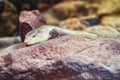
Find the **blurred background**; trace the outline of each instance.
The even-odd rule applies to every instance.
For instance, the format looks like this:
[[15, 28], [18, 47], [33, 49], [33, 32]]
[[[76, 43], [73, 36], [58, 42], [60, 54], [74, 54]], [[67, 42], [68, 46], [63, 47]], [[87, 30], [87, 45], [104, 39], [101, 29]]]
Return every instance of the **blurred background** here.
[[113, 35], [113, 36], [119, 33], [120, 31], [120, 0], [0, 0], [0, 47], [11, 45], [11, 44], [20, 42], [18, 38], [16, 38], [19, 34], [19, 28], [20, 24], [19, 20], [19, 16], [21, 12], [26, 10], [28, 11], [35, 10], [39, 10], [42, 15], [45, 19], [47, 23], [47, 24], [56, 25], [62, 28], [64, 28], [74, 30], [82, 30], [86, 31], [90, 33], [93, 33], [101, 35]]
[[[18, 25], [19, 27], [19, 22], [18, 20], [20, 12], [24, 10], [39, 10], [44, 17], [48, 24], [58, 25], [64, 28], [72, 29], [77, 30], [82, 30], [88, 26], [96, 25], [100, 24], [105, 25], [107, 25], [105, 24], [112, 25], [108, 23], [114, 22], [111, 20], [116, 20], [116, 16], [118, 21], [117, 26], [120, 26], [119, 20], [120, 10], [120, 0], [0, 0], [0, 37], [11, 36], [15, 36], [19, 35], [19, 30]], [[108, 20], [112, 22], [107, 22]], [[87, 20], [88, 22], [85, 21]]]

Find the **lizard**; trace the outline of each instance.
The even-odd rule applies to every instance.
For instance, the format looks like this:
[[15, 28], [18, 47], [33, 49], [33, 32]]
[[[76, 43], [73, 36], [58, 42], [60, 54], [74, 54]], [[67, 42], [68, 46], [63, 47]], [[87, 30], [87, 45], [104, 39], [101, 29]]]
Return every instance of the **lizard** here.
[[24, 42], [26, 45], [30, 45], [41, 42], [54, 38], [59, 36], [68, 35], [83, 35], [94, 36], [98, 36], [94, 34], [93, 34], [83, 31], [79, 31], [64, 29], [57, 26], [47, 25], [43, 25], [38, 28], [31, 31], [26, 34]]

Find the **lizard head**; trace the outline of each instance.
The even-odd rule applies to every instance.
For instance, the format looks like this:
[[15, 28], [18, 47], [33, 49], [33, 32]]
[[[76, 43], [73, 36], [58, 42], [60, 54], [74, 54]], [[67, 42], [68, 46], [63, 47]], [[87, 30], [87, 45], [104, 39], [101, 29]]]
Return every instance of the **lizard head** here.
[[57, 36], [58, 34], [59, 36], [58, 30], [53, 27], [49, 26], [48, 27], [44, 26], [40, 26], [40, 28], [35, 29], [27, 33], [25, 37], [24, 43], [28, 44], [26, 45], [31, 45], [37, 43], [45, 41], [49, 39]]

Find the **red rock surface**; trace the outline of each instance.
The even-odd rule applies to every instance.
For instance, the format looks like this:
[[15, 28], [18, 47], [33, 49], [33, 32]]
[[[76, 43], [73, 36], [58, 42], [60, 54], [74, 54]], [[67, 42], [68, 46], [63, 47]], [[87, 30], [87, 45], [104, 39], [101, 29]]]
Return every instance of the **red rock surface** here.
[[39, 14], [41, 13], [37, 10], [32, 10], [34, 11], [25, 11], [21, 12], [20, 16], [19, 17], [20, 27], [19, 25], [20, 29], [20, 33], [22, 41], [24, 41], [24, 40], [26, 33], [27, 33], [33, 29], [35, 29], [39, 27], [44, 24], [46, 24], [46, 22], [42, 15], [43, 14]]
[[54, 39], [30, 46], [23, 48], [18, 49], [7, 52], [0, 53], [1, 54], [3, 54], [0, 57], [0, 80], [120, 80], [120, 70], [119, 72], [120, 64], [120, 40], [116, 39], [100, 38], [92, 38], [88, 37], [72, 36], [68, 35], [66, 36], [60, 37], [56, 39]]

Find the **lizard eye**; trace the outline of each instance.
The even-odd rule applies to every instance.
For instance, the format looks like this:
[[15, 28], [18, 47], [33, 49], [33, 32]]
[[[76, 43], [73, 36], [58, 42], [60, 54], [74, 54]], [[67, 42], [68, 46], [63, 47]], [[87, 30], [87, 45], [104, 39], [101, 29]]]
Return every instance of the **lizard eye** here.
[[32, 36], [35, 37], [36, 37], [36, 33], [35, 35]]
[[54, 29], [48, 33], [51, 35], [51, 38], [57, 37], [59, 34], [59, 32], [55, 29]]
[[38, 34], [40, 33], [37, 33], [32, 36], [34, 37], [38, 36]]
[[41, 31], [42, 30], [37, 31], [39, 30], [32, 30], [31, 33], [30, 31], [28, 35], [32, 35], [33, 39], [35, 37], [38, 37]]

